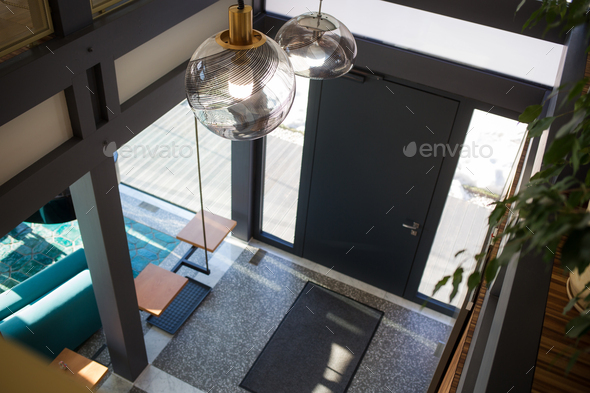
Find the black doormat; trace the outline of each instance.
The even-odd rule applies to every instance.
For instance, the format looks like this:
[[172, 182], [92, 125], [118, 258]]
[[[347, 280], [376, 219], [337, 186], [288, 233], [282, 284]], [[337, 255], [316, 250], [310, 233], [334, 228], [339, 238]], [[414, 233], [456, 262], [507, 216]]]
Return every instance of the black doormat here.
[[307, 283], [239, 386], [253, 393], [291, 393], [324, 392], [337, 393], [346, 392], [382, 318], [383, 312], [363, 304], [313, 283]]

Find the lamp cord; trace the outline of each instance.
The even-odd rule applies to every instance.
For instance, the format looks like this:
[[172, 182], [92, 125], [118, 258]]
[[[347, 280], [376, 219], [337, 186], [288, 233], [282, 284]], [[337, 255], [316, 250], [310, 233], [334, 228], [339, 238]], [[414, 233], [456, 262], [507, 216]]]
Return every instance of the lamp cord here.
[[244, 0], [238, 0], [238, 9], [240, 10], [244, 9]]
[[202, 222], [203, 236], [205, 255], [206, 268], [209, 272], [208, 260], [207, 241], [206, 237], [205, 222], [205, 215], [202, 191], [201, 172], [200, 160], [199, 147], [198, 126], [198, 122], [195, 116], [196, 147], [197, 157], [199, 184], [200, 200], [201, 208]]

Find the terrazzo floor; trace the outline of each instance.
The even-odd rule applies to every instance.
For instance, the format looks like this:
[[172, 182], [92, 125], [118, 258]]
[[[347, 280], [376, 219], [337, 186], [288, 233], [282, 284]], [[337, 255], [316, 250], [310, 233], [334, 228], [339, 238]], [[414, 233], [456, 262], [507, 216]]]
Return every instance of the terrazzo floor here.
[[[78, 249], [84, 247], [77, 221], [71, 221], [65, 223], [55, 224], [21, 223], [8, 234], [0, 239], [0, 293], [5, 291], [15, 286]], [[129, 218], [125, 217], [125, 225], [134, 278], [150, 263], [159, 265], [166, 257], [180, 242], [170, 235], [157, 230]]]
[[[229, 236], [211, 256], [210, 263], [212, 273], [208, 276], [183, 268], [179, 272], [211, 286], [213, 290], [177, 333], [172, 336], [146, 323], [147, 313], [140, 312], [149, 365], [133, 383], [110, 372], [96, 391], [100, 393], [154, 393], [167, 392], [184, 393], [247, 392], [238, 386], [307, 281], [312, 281], [384, 312], [384, 316], [350, 385], [348, 392], [354, 393], [389, 392], [425, 392], [439, 360], [434, 354], [439, 342], [445, 342], [451, 329], [451, 319], [427, 309], [420, 311], [420, 307], [362, 283], [308, 261], [282, 254], [277, 250], [254, 241], [248, 244]], [[180, 228], [192, 217], [192, 213], [184, 214], [175, 208], [170, 210], [140, 207], [142, 199], [158, 206], [158, 200], [143, 197], [132, 190], [122, 190], [122, 199], [125, 216], [171, 235]], [[100, 330], [77, 351], [90, 358], [107, 341]], [[159, 265], [170, 270], [190, 246], [181, 242]], [[107, 365], [111, 364], [107, 348], [96, 360]], [[197, 252], [194, 258], [202, 262], [205, 253]], [[267, 250], [257, 254], [261, 247]]]
[[245, 392], [239, 384], [308, 280], [319, 284], [358, 301], [383, 311], [385, 315], [371, 343], [349, 388], [349, 393], [360, 392], [421, 392], [426, 391], [438, 361], [434, 354], [438, 341], [445, 341], [450, 330], [449, 326], [330, 278], [269, 253], [262, 258], [257, 266], [249, 263], [253, 255], [248, 249], [240, 256], [217, 284], [213, 291], [155, 360], [153, 366], [205, 392]]

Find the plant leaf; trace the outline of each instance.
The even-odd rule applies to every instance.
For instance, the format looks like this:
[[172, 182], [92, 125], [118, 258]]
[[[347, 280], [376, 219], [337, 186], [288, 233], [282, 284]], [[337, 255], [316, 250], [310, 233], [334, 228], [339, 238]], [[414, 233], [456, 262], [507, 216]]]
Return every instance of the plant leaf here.
[[541, 119], [536, 119], [527, 127], [529, 131], [529, 137], [536, 137], [541, 136], [544, 131], [547, 130], [557, 117], [548, 117]]
[[499, 265], [498, 260], [499, 259], [495, 258], [491, 260], [490, 260], [487, 265], [485, 271], [485, 278], [488, 283], [491, 283], [494, 279], [500, 266]]
[[582, 94], [584, 87], [587, 82], [586, 78], [583, 78], [575, 84], [573, 88], [570, 91], [567, 98], [570, 101], [574, 99], [578, 96]]
[[455, 258], [466, 251], [466, 249], [463, 249], [459, 251], [454, 255]]
[[552, 164], [557, 162], [565, 157], [571, 150], [573, 146], [576, 136], [573, 134], [569, 134], [565, 136], [554, 140], [547, 151], [544, 157], [544, 162], [547, 164]]
[[566, 374], [569, 374], [576, 362], [581, 353], [581, 350], [576, 350], [572, 356], [571, 357], [566, 368]]
[[481, 273], [476, 271], [469, 276], [468, 281], [468, 289], [471, 290], [477, 287], [481, 282]]
[[575, 131], [577, 127], [584, 118], [586, 113], [586, 110], [576, 110], [573, 115], [571, 119], [559, 129], [556, 135], [556, 139], [562, 138], [564, 136], [570, 134]]
[[572, 298], [565, 307], [563, 311], [563, 315], [567, 315], [565, 314], [570, 311], [576, 303], [578, 301], [578, 297], [576, 296]]
[[458, 267], [454, 273], [453, 275], [453, 279], [452, 283], [453, 289], [450, 295], [450, 301], [452, 301], [457, 294], [458, 292], [459, 286], [462, 281], [463, 277], [463, 273], [464, 271], [462, 267]]
[[543, 108], [542, 105], [532, 105], [527, 107], [524, 111], [519, 117], [519, 121], [523, 123], [530, 123], [538, 117], [541, 113]]
[[498, 203], [492, 212], [489, 217], [489, 225], [492, 227], [497, 225], [500, 221], [504, 215], [506, 211], [507, 210], [505, 205], [501, 203]]
[[440, 289], [442, 287], [447, 283], [451, 276], [450, 275], [446, 275], [448, 276], [445, 276], [440, 280], [436, 284], [432, 294], [433, 297]]
[[568, 322], [565, 329], [566, 333], [566, 336], [572, 338], [576, 338], [580, 337], [585, 334], [590, 330], [590, 315], [581, 315], [573, 319]]
[[573, 271], [577, 267], [579, 274], [583, 273], [590, 263], [590, 227], [583, 227], [585, 228], [573, 230], [569, 235], [563, 247], [562, 254], [562, 264], [569, 269]]
[[531, 181], [542, 179], [550, 179], [554, 177], [559, 175], [563, 169], [564, 169], [565, 165], [553, 165], [541, 171], [536, 173], [532, 178], [531, 176]]
[[580, 157], [579, 153], [580, 147], [579, 143], [577, 139], [574, 139], [574, 142], [572, 146], [571, 153], [571, 162], [574, 170], [574, 174], [578, 171], [580, 164]]

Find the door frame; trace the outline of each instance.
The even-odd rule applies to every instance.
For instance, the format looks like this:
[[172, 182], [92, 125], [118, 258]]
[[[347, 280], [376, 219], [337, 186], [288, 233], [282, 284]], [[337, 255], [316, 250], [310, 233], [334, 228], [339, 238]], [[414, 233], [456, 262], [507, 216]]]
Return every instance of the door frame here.
[[[356, 63], [370, 66], [371, 76], [360, 65], [354, 68], [364, 77], [375, 77], [457, 101], [459, 106], [448, 143], [463, 143], [473, 111], [477, 109], [516, 120], [520, 112], [528, 105], [540, 103], [550, 87], [501, 75], [494, 72], [479, 70], [460, 64], [356, 37], [359, 53]], [[262, 208], [266, 138], [255, 141], [254, 174], [254, 187], [252, 233], [254, 238], [300, 257], [303, 253], [315, 144], [322, 86], [322, 81], [311, 81], [304, 141], [297, 216], [294, 243], [290, 244], [262, 230]], [[459, 157], [447, 157], [443, 162], [427, 214], [424, 228], [436, 228], [439, 223]], [[422, 233], [403, 297], [421, 305], [427, 299], [418, 293], [418, 288], [436, 231]], [[265, 13], [259, 20], [259, 28], [275, 32], [287, 21], [287, 17]], [[458, 310], [454, 307], [429, 298], [426, 307], [451, 316]], [[400, 62], [406, 63], [399, 71], [394, 65]], [[444, 75], [454, 82], [449, 84]], [[507, 96], [505, 91], [510, 91], [511, 95]], [[480, 85], [480, 89], [472, 88]]]
[[[266, 138], [259, 139], [256, 160], [255, 223], [254, 238], [300, 257], [303, 255], [307, 217], [312, 178], [312, 172], [323, 81], [312, 81], [310, 85], [299, 190], [298, 211], [296, 223], [294, 244], [290, 244], [262, 230], [263, 191]], [[451, 184], [460, 156], [443, 158], [442, 164], [428, 209], [426, 219], [403, 294], [404, 298], [416, 303], [421, 304], [428, 300], [427, 307], [450, 316], [457, 311], [456, 307], [432, 299], [418, 292], [419, 286], [444, 208]], [[360, 78], [374, 77], [457, 101], [459, 104], [448, 141], [451, 145], [463, 143], [473, 114], [476, 109], [516, 120], [518, 116], [518, 112], [502, 108], [413, 83], [387, 75], [369, 76], [361, 71]], [[353, 73], [359, 72], [353, 69]]]

